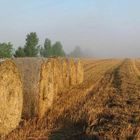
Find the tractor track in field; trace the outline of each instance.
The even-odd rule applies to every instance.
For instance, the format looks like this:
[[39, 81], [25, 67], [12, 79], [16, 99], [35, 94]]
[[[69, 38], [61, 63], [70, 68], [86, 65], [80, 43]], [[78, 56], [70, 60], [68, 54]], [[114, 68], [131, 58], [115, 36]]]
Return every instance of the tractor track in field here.
[[[83, 106], [83, 114], [87, 107], [91, 107], [90, 112], [87, 112], [88, 116], [88, 120], [89, 120], [85, 129], [83, 132], [83, 133], [75, 135], [74, 136], [69, 138], [68, 140], [81, 140], [81, 139], [85, 140], [92, 139], [90, 140], [98, 139], [100, 134], [98, 135], [96, 134], [98, 129], [100, 129], [100, 123], [99, 123], [103, 116], [104, 118], [105, 116], [104, 111], [105, 103], [107, 106], [107, 104], [110, 99], [107, 98], [111, 95], [109, 93], [115, 90], [120, 92], [121, 80], [121, 78], [119, 74], [119, 70], [125, 61], [122, 62], [107, 70], [99, 81], [97, 85], [93, 87], [93, 88], [88, 95], [89, 97], [87, 101], [86, 99], [86, 103]], [[111, 89], [110, 91], [110, 86], [113, 86], [113, 90]], [[106, 91], [107, 90], [110, 92], [106, 93]], [[112, 117], [110, 116], [109, 116], [107, 117]], [[103, 126], [102, 123], [101, 126]], [[116, 81], [117, 78], [117, 83]]]
[[90, 124], [87, 124], [87, 127], [83, 133], [76, 136], [77, 135], [75, 135], [67, 140], [73, 139], [71, 140], [92, 140], [96, 139], [107, 140], [127, 140], [134, 139], [139, 140], [140, 138], [140, 110], [139, 112], [140, 106], [140, 84], [137, 77], [137, 74], [139, 74], [138, 70], [133, 60], [125, 59], [121, 64], [106, 72], [104, 76], [100, 81], [97, 86], [94, 87], [91, 92], [92, 94], [91, 98], [92, 102], [90, 101], [85, 104], [85, 109], [91, 106], [91, 113], [88, 114]]
[[[67, 139], [65, 136], [65, 139], [70, 140], [76, 140], [87, 139], [86, 132], [84, 131], [88, 128], [85, 127], [88, 127], [88, 122], [86, 121], [87, 119], [90, 115], [90, 109], [91, 111], [94, 106], [96, 109], [96, 110], [92, 116], [92, 117], [96, 117], [96, 114], [98, 114], [98, 110], [102, 110], [101, 105], [99, 108], [99, 103], [98, 101], [96, 105], [96, 98], [99, 96], [98, 93], [107, 88], [110, 84], [111, 83], [114, 70], [115, 69], [120, 65], [120, 61], [119, 63], [117, 63], [111, 67], [110, 67], [102, 74], [98, 80], [98, 82], [96, 79], [96, 83], [89, 92], [88, 91], [84, 97], [83, 95], [83, 100], [80, 96], [80, 101], [73, 105], [73, 109], [70, 110], [70, 113], [68, 109], [67, 111], [69, 112], [67, 115], [67, 117], [70, 117], [71, 113], [72, 115], [71, 121], [72, 120], [74, 120], [74, 124], [73, 123], [73, 121], [71, 122], [74, 126], [64, 126], [64, 129], [68, 131], [69, 130], [70, 130], [70, 127], [72, 127], [71, 129], [75, 129], [74, 134], [70, 134], [73, 136], [67, 136]], [[66, 133], [63, 129], [59, 132], [62, 133]], [[79, 108], [74, 108], [74, 107], [78, 107]], [[89, 109], [86, 108], [90, 107], [89, 108]], [[80, 115], [83, 114], [83, 116]], [[75, 125], [77, 127], [74, 127]], [[58, 136], [58, 131], [57, 134]], [[91, 106], [91, 110], [90, 108]], [[87, 115], [88, 113], [88, 117]]]
[[[106, 87], [102, 93], [97, 97], [98, 99], [102, 101], [96, 105], [102, 104], [99, 108], [103, 108], [102, 112], [97, 115], [96, 121], [92, 123], [92, 124], [87, 130], [89, 134], [91, 137], [91, 139], [95, 137], [99, 139], [112, 140], [125, 140], [134, 139], [139, 140], [140, 138], [140, 110], [139, 112], [140, 106], [140, 84], [136, 75], [137, 71], [136, 66], [133, 62], [133, 61], [127, 59], [122, 62], [123, 63], [112, 71], [114, 72], [110, 74], [112, 78], [110, 78], [110, 85]], [[102, 98], [101, 96], [103, 96], [103, 100]], [[96, 101], [98, 100], [97, 98]]]

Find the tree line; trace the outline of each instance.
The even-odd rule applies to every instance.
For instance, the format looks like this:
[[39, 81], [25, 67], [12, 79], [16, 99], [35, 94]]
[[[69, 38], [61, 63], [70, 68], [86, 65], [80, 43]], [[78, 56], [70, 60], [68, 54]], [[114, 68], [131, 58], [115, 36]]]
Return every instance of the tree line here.
[[[0, 58], [4, 58], [19, 57], [48, 57], [59, 56], [63, 57], [67, 55], [66, 54], [60, 41], [58, 41], [53, 44], [52, 43], [50, 39], [46, 38], [43, 46], [39, 45], [39, 39], [36, 33], [37, 32], [32, 32], [28, 34], [27, 33], [25, 45], [21, 47], [22, 46], [18, 47], [14, 52], [13, 46], [10, 42], [6, 43], [0, 43]], [[71, 53], [66, 56], [70, 56], [75, 57], [80, 57], [82, 56], [82, 52], [80, 47], [76, 47]]]

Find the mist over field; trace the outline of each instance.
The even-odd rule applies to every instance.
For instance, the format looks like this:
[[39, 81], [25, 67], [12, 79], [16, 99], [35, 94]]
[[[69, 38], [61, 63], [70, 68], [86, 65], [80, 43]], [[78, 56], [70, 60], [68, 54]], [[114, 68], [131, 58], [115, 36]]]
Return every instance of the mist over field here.
[[140, 47], [140, 42], [139, 38], [140, 30], [140, 11], [139, 9], [140, 1], [136, 0], [113, 0], [109, 1], [101, 0], [100, 1], [96, 0], [73, 0], [69, 1], [63, 0], [33, 0], [27, 1], [29, 0], [20, 1], [22, 0], [15, 0], [13, 1], [5, 0], [0, 2], [0, 16], [1, 20], [0, 27], [0, 42], [7, 42], [9, 41], [13, 43], [15, 48], [19, 46], [23, 46], [25, 42], [25, 37], [27, 33], [32, 32], [37, 32], [40, 40], [40, 44], [43, 44], [45, 38], [50, 38], [54, 42], [58, 40], [62, 42], [64, 49], [67, 53], [71, 52], [75, 46], [80, 46], [84, 52], [90, 56], [97, 57], [139, 57]]

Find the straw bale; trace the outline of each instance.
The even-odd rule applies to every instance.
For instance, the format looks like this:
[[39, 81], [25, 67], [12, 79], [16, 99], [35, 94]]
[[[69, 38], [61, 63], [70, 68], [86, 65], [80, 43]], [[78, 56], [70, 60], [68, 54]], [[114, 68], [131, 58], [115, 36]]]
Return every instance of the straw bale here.
[[67, 58], [63, 58], [61, 59], [62, 67], [62, 76], [64, 87], [67, 88], [70, 86], [70, 79], [69, 66], [69, 62]]
[[75, 83], [80, 84], [84, 81], [84, 70], [83, 65], [81, 61], [81, 60], [78, 59], [74, 61], [76, 61], [76, 78], [77, 82]]
[[52, 106], [54, 97], [54, 92], [55, 94], [54, 87], [54, 82], [53, 67], [53, 61], [52, 63], [51, 59], [46, 60], [48, 61], [44, 61], [44, 63], [42, 63], [40, 75], [40, 85], [39, 90], [40, 88], [39, 93], [40, 91], [39, 96], [39, 116], [42, 117], [43, 117], [45, 113], [47, 110], [48, 109]]
[[0, 61], [0, 135], [4, 135], [9, 133], [11, 131], [17, 127], [21, 119], [22, 107], [23, 102], [22, 87], [21, 76], [20, 78], [19, 72], [15, 64], [10, 60], [2, 60], [4, 61]]
[[55, 92], [57, 95], [57, 93], [62, 91], [64, 87], [63, 79], [62, 72], [62, 64], [60, 59], [58, 58], [53, 58], [51, 59], [53, 63], [53, 67], [54, 71], [53, 69], [54, 75], [54, 86]]
[[70, 60], [69, 58], [69, 66], [70, 80], [70, 86], [72, 86], [76, 85], [76, 65], [75, 60], [71, 58]]

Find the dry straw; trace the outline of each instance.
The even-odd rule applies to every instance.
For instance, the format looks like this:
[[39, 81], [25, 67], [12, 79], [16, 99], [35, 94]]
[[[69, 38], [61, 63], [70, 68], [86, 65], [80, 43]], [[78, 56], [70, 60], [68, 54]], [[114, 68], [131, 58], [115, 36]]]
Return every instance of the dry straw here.
[[61, 60], [60, 58], [52, 58], [53, 67], [54, 71], [53, 69], [54, 75], [54, 85], [56, 95], [57, 93], [62, 91], [64, 87], [63, 77], [62, 74], [63, 72]]
[[54, 89], [54, 83], [53, 68], [53, 64], [51, 60], [52, 59], [47, 59], [49, 60], [45, 60], [42, 64], [40, 74], [39, 92], [39, 116], [42, 117], [43, 117], [45, 113], [47, 110], [48, 109], [52, 106], [55, 92]]
[[72, 86], [76, 85], [76, 80], [77, 82], [76, 78], [76, 74], [77, 76], [76, 71], [76, 64], [74, 59], [70, 58], [69, 61], [69, 66], [70, 80], [70, 85]]
[[76, 78], [77, 82], [75, 83], [80, 84], [83, 82], [84, 78], [84, 70], [83, 65], [81, 61], [82, 60], [77, 59], [76, 61], [75, 59], [76, 65]]
[[0, 135], [4, 135], [9, 133], [11, 131], [18, 126], [19, 123], [21, 118], [22, 108], [23, 97], [22, 94], [22, 84], [18, 69], [17, 68], [15, 64], [10, 60], [6, 60], [4, 61], [0, 61]]
[[70, 79], [69, 66], [69, 60], [67, 58], [63, 58], [61, 59], [62, 69], [62, 76], [64, 87], [67, 88], [70, 86]]

